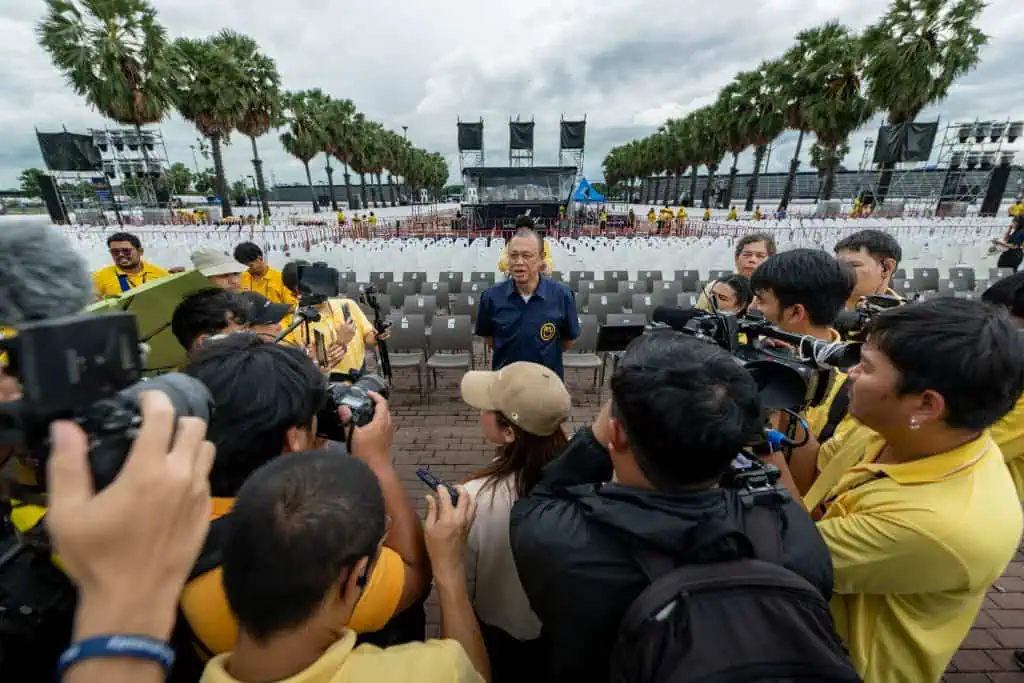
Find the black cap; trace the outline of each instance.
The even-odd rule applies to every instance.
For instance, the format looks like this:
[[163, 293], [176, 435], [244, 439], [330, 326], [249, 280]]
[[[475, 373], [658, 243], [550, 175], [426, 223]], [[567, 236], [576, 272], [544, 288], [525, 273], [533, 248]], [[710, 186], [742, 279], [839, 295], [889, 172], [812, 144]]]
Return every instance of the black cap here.
[[253, 325], [269, 325], [278, 323], [292, 310], [290, 305], [282, 303], [274, 303], [258, 293], [247, 291], [239, 294], [247, 309], [247, 323]]

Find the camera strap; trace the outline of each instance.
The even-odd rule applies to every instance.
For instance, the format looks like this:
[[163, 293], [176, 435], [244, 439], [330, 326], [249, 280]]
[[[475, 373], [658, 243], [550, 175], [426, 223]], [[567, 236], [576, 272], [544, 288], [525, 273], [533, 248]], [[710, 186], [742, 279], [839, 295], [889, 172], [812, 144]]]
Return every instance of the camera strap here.
[[832, 438], [838, 426], [848, 413], [850, 402], [850, 392], [852, 384], [852, 380], [847, 378], [836, 394], [829, 408], [826, 423], [818, 436], [818, 441], [820, 446]]

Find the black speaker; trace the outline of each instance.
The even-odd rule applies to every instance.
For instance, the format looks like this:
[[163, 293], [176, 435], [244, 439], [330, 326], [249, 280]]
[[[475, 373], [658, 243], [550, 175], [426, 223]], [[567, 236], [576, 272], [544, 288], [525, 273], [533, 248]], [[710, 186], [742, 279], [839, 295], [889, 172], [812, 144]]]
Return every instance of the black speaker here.
[[981, 216], [994, 216], [999, 215], [1000, 206], [1002, 202], [1012, 167], [1000, 165], [993, 169], [991, 173], [989, 185], [981, 206], [980, 213]]
[[46, 204], [47, 209], [52, 221], [58, 224], [65, 224], [69, 222], [67, 212], [54, 179], [51, 175], [40, 175], [38, 179], [42, 197]]

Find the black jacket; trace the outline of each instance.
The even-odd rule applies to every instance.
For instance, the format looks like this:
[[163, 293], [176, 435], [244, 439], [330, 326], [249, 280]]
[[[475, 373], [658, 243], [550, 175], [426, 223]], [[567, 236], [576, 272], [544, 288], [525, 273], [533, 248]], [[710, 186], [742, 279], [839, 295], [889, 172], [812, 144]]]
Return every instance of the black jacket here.
[[[510, 539], [518, 573], [531, 605], [543, 624], [542, 638], [548, 658], [548, 679], [552, 681], [606, 681], [609, 659], [624, 612], [648, 583], [635, 558], [635, 550], [646, 547], [674, 555], [682, 550], [687, 534], [703, 519], [721, 519], [742, 528], [742, 507], [736, 490], [714, 489], [684, 494], [666, 494], [607, 483], [613, 472], [607, 451], [595, 439], [589, 427], [576, 432], [565, 453], [547, 466], [540, 481], [527, 497], [517, 502], [512, 510]], [[830, 554], [806, 511], [788, 496], [783, 504], [781, 525], [784, 566], [804, 577], [829, 599], [833, 580]]]

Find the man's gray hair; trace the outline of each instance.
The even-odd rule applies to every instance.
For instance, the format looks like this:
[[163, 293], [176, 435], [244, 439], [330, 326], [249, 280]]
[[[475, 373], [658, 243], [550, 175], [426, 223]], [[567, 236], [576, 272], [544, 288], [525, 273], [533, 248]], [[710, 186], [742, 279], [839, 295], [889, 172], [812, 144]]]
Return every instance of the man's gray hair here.
[[513, 236], [513, 239], [518, 238], [533, 238], [537, 243], [539, 251], [539, 254], [543, 256], [544, 252], [544, 238], [535, 230], [528, 228], [519, 228]]

